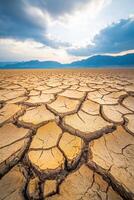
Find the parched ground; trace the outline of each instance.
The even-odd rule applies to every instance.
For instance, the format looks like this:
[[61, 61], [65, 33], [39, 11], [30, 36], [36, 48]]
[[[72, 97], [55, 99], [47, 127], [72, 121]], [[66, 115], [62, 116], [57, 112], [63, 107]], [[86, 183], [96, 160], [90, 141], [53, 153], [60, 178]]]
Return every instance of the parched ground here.
[[0, 200], [100, 200], [128, 200], [134, 199], [134, 70], [50, 70], [21, 70], [19, 71], [14, 70], [10, 71], [0, 71]]

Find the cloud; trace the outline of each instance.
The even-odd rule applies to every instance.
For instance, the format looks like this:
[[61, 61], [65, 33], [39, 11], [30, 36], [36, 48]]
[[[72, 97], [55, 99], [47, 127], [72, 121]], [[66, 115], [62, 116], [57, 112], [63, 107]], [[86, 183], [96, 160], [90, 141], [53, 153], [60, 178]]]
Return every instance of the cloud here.
[[[33, 2], [32, 4], [28, 3], [28, 1], [24, 0], [11, 0], [13, 1], [5, 0], [0, 0], [0, 38], [12, 38], [17, 40], [21, 40], [32, 39], [45, 45], [53, 47], [53, 48], [57, 48], [61, 46], [69, 46], [69, 44], [65, 42], [53, 40], [48, 38], [46, 34], [46, 31], [47, 23], [45, 19], [45, 13], [42, 12], [39, 7], [35, 7]], [[39, 1], [42, 2], [44, 1]]]
[[78, 56], [89, 56], [93, 54], [113, 53], [134, 49], [134, 19], [132, 18], [128, 18], [130, 19], [123, 19], [116, 23], [114, 23], [100, 31], [100, 33], [95, 36], [92, 42], [93, 42], [93, 45], [90, 44], [83, 48], [77, 48], [69, 49], [68, 52], [73, 55]]
[[89, 8], [89, 12], [88, 13], [92, 15], [94, 15], [90, 12], [93, 11], [93, 13], [99, 12], [99, 11], [103, 6], [106, 2], [106, 0], [50, 0], [0, 0], [0, 38], [11, 38], [19, 40], [33, 39], [38, 42], [40, 42], [48, 46], [50, 46], [54, 48], [63, 47], [68, 47], [70, 46], [69, 42], [64, 41], [60, 40], [53, 40], [47, 37], [47, 30], [49, 26], [52, 22], [63, 20], [67, 25], [66, 20], [66, 19], [70, 19], [69, 16], [72, 16], [71, 20], [74, 16], [75, 11], [81, 12], [83, 13], [84, 9]]
[[34, 40], [17, 41], [13, 39], [0, 39], [0, 61], [17, 61], [36, 60], [53, 60], [58, 61], [63, 63], [67, 63], [69, 62], [78, 60], [77, 57], [70, 55], [63, 49], [59, 49], [55, 50], [56, 49], [47, 46], [43, 46], [41, 43], [33, 41]]
[[0, 28], [1, 26], [0, 32], [0, 36], [3, 37], [11, 37], [20, 38], [24, 39], [30, 37], [34, 37], [38, 39], [40, 37], [42, 37], [42, 31], [45, 31], [45, 26], [44, 28], [39, 25], [33, 18], [33, 16], [27, 13], [26, 10], [26, 6], [23, 0], [19, 1], [15, 0], [10, 1], [6, 0], [0, 0]]
[[[4, 39], [6, 41], [13, 40], [15, 45], [16, 42], [21, 42], [29, 44], [29, 41], [33, 41], [42, 45], [36, 47], [38, 52], [41, 52], [41, 49], [46, 49], [43, 52], [47, 53], [46, 48], [47, 47], [53, 48], [53, 51], [62, 50], [67, 51], [67, 56], [69, 52], [71, 56], [88, 56], [93, 54], [106, 53], [114, 53], [134, 48], [133, 46], [134, 42], [133, 36], [134, 34], [134, 20], [130, 19], [122, 20], [118, 23], [113, 24], [104, 29], [97, 35], [95, 34], [110, 21], [104, 22], [108, 14], [105, 14], [101, 20], [102, 9], [107, 10], [107, 6], [108, 4], [111, 10], [110, 4], [115, 0], [0, 0], [0, 39]], [[13, 48], [9, 43], [10, 53]], [[86, 45], [85, 49], [81, 47]], [[6, 47], [8, 51], [8, 43]], [[53, 54], [51, 54], [52, 58], [53, 60]], [[30, 48], [27, 46], [28, 50]], [[93, 36], [94, 38], [92, 42]]]
[[[40, 8], [43, 12], [46, 11], [53, 17], [55, 17], [59, 16], [73, 12], [75, 11], [73, 10], [76, 10], [80, 8], [84, 5], [85, 7], [85, 4], [89, 3], [89, 2], [93, 0], [55, 0], [57, 1], [53, 0], [32, 0], [32, 4], [35, 6]], [[30, 0], [28, 1], [31, 2]]]

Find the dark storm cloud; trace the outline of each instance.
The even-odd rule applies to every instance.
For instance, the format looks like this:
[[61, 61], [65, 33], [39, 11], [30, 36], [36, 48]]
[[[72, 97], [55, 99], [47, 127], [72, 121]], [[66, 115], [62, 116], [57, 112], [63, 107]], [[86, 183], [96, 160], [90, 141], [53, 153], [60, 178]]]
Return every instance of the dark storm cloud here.
[[52, 16], [55, 17], [55, 16], [59, 16], [63, 15], [67, 13], [70, 13], [76, 9], [80, 8], [82, 6], [91, 1], [92, 0], [30, 0], [28, 1], [33, 3], [32, 4], [38, 7], [40, 7], [41, 10], [46, 11]]
[[[69, 46], [69, 44], [51, 40], [46, 37], [45, 34], [46, 29], [46, 25], [44, 21], [42, 22], [40, 18], [35, 15], [34, 10], [33, 12], [29, 12], [29, 8], [32, 6], [36, 6], [36, 8], [42, 9], [45, 13], [46, 8], [52, 12], [54, 8], [54, 2], [56, 1], [51, 1], [51, 4], [49, 1], [33, 0], [0, 0], [0, 38], [12, 38], [21, 40], [30, 39], [34, 39], [35, 41], [43, 43], [45, 45], [50, 46], [56, 48], [59, 46]], [[62, 0], [62, 5], [64, 4]], [[58, 9], [57, 12], [58, 14]]]
[[85, 48], [73, 49], [69, 50], [69, 53], [73, 55], [80, 56], [88, 56], [94, 54], [113, 53], [134, 49], [134, 19], [122, 19], [119, 23], [115, 23], [102, 30], [98, 35], [96, 35], [93, 41], [94, 45], [89, 45]]
[[37, 20], [33, 20], [33, 16], [29, 15], [26, 11], [26, 6], [24, 2], [25, 1], [19, 0], [21, 1], [15, 0], [10, 0], [12, 1], [6, 0], [0, 0], [0, 37], [5, 37], [3, 38], [9, 37], [18, 39], [33, 38], [38, 39], [42, 38], [42, 33], [44, 30], [44, 28], [39, 25], [36, 21]]

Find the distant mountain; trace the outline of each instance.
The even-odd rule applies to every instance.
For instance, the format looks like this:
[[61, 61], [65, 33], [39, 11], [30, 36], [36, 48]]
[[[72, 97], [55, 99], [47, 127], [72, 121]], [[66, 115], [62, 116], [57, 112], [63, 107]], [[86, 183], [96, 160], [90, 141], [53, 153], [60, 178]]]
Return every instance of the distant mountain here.
[[93, 56], [83, 60], [70, 63], [71, 64], [62, 64], [58, 62], [52, 61], [42, 61], [42, 62], [37, 60], [22, 62], [13, 62], [15, 63], [6, 62], [5, 64], [2, 62], [0, 62], [0, 69], [28, 69], [49, 68], [47, 69], [52, 68], [89, 68], [93, 67], [95, 68], [104, 67], [106, 68], [111, 67], [116, 68], [121, 67], [125, 68], [126, 67], [134, 67], [134, 54], [126, 54], [128, 55], [118, 56], [114, 57], [116, 56], [99, 55]]
[[85, 67], [102, 67], [111, 66], [115, 67], [120, 66], [134, 66], [134, 54], [126, 54], [128, 55], [118, 56], [113, 56], [99, 55], [88, 58], [84, 60], [73, 62], [69, 65], [73, 66], [82, 67], [84, 66]]
[[3, 67], [7, 65], [14, 64], [18, 62], [0, 62], [0, 67], [2, 67], [3, 65]]
[[52, 61], [45, 61], [41, 62], [37, 60], [32, 60], [34, 61], [19, 62], [11, 64], [13, 63], [11, 63], [4, 65], [1, 66], [1, 63], [0, 65], [0, 69], [5, 69], [3, 68], [8, 69], [29, 69], [44, 68], [57, 68], [62, 66], [62, 64], [58, 62]]

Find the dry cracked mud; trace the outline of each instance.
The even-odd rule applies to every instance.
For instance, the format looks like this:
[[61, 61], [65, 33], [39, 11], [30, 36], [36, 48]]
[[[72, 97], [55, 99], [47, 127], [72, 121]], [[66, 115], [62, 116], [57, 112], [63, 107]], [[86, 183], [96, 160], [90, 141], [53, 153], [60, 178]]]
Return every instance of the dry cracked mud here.
[[41, 70], [15, 71], [0, 71], [0, 200], [134, 200], [134, 70], [89, 70]]

